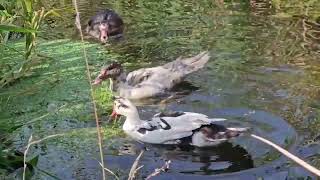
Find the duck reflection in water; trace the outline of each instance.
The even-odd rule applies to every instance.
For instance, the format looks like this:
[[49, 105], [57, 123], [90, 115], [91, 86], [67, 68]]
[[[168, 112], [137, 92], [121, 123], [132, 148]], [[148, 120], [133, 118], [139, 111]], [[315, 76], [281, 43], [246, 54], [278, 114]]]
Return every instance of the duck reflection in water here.
[[188, 145], [152, 145], [148, 144], [142, 145], [138, 143], [131, 144], [127, 144], [120, 150], [122, 154], [139, 154], [139, 149], [145, 148], [148, 150], [144, 154], [141, 161], [148, 163], [148, 166], [142, 163], [139, 165], [145, 165], [145, 167], [152, 167], [153, 165], [150, 163], [157, 163], [154, 166], [161, 166], [156, 159], [160, 159], [171, 160], [170, 171], [173, 171], [186, 174], [212, 175], [216, 174], [237, 172], [240, 171], [253, 168], [254, 166], [254, 162], [251, 156], [244, 148], [239, 145], [235, 145], [229, 142], [225, 142], [216, 146], [210, 147], [203, 147], [201, 148]]

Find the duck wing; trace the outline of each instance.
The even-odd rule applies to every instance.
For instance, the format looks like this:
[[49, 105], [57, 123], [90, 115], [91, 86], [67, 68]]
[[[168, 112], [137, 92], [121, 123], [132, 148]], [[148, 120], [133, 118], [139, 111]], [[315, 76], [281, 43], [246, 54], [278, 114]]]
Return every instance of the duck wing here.
[[204, 67], [204, 66], [208, 61], [210, 58], [209, 53], [208, 51], [204, 51], [197, 55], [192, 57], [186, 58], [182, 58], [180, 57], [178, 58], [174, 61], [163, 65], [163, 68], [168, 69], [172, 72], [174, 72], [180, 74], [181, 78]]
[[203, 52], [193, 57], [187, 58], [179, 58], [174, 61], [161, 66], [150, 68], [143, 68], [129, 73], [126, 78], [126, 83], [127, 87], [122, 87], [120, 94], [121, 96], [133, 99], [148, 98], [146, 97], [160, 96], [170, 89], [175, 85], [181, 82], [186, 75], [200, 69], [206, 64], [210, 57], [208, 52]]
[[134, 71], [128, 74], [126, 80], [127, 84], [134, 87], [134, 86], [138, 87], [145, 86], [155, 86], [163, 90], [168, 90], [172, 88], [175, 84], [179, 83], [182, 79], [180, 79], [180, 74], [171, 71], [171, 69], [163, 68], [163, 66], [157, 66], [159, 67], [149, 68], [145, 68]]
[[149, 84], [143, 83], [145, 84], [139, 84], [134, 86], [124, 85], [118, 90], [121, 97], [124, 97], [130, 99], [141, 99], [150, 97], [154, 97], [163, 95], [166, 93], [164, 89], [160, 85], [156, 84]]
[[173, 117], [153, 117], [152, 121], [148, 121], [145, 123], [137, 127], [136, 131], [139, 132], [141, 137], [140, 140], [144, 142], [156, 144], [168, 144], [185, 137], [191, 136], [193, 133], [193, 131], [199, 128], [204, 125], [208, 125], [212, 123], [218, 121], [222, 121], [226, 119], [219, 118], [209, 119], [206, 115], [195, 113], [189, 112], [185, 112], [179, 116]]
[[182, 81], [185, 76], [200, 69], [204, 67], [204, 66], [208, 61], [210, 57], [208, 52], [206, 51], [193, 57], [187, 58], [183, 58], [179, 57], [174, 61], [161, 66], [150, 68], [145, 68], [134, 71], [128, 74], [126, 80], [128, 84], [132, 86], [146, 84], [159, 84], [165, 89], [170, 89], [176, 84]]
[[118, 89], [120, 96], [125, 97], [131, 99], [139, 99], [158, 96], [164, 95], [168, 89], [165, 84], [166, 83], [161, 83], [165, 80], [160, 80], [156, 78], [157, 74], [155, 73], [154, 73], [158, 67], [154, 68], [145, 68], [134, 71], [128, 74], [126, 78], [125, 84], [122, 84], [120, 88]]
[[127, 75], [126, 80], [127, 84], [131, 86], [135, 86], [143, 82], [143, 81], [147, 81], [151, 76], [155, 74], [156, 70], [155, 69], [157, 68], [143, 68], [131, 72]]

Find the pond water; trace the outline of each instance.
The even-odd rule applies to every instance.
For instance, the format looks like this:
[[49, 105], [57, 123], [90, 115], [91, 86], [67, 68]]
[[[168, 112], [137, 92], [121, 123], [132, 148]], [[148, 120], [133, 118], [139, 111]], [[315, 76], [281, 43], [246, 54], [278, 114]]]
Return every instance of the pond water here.
[[[78, 2], [83, 25], [97, 11], [108, 7], [117, 11], [123, 18], [126, 24], [124, 40], [106, 45], [87, 39], [94, 47], [90, 50], [89, 57], [96, 60], [90, 64], [92, 71], [97, 73], [102, 65], [111, 60], [125, 62], [127, 71], [143, 67], [149, 67], [166, 63], [180, 56], [190, 56], [208, 49], [212, 57], [205, 68], [191, 75], [186, 79], [192, 86], [183, 86], [179, 89], [192, 88], [192, 93], [176, 101], [172, 101], [165, 106], [150, 104], [139, 106], [141, 117], [147, 119], [164, 108], [168, 109], [204, 113], [211, 117], [223, 117], [229, 120], [222, 123], [228, 126], [252, 127], [252, 133], [265, 137], [288, 149], [320, 169], [320, 118], [319, 90], [320, 82], [319, 66], [320, 44], [319, 3], [305, 9], [298, 3], [289, 3], [285, 6], [267, 1], [204, 1], [114, 1], [90, 0]], [[145, 166], [140, 169], [138, 178], [144, 178], [163, 165], [166, 160], [172, 160], [168, 171], [153, 178], [156, 179], [268, 179], [280, 179], [304, 177], [315, 178], [270, 147], [246, 135], [215, 147], [202, 149], [196, 148], [180, 149], [176, 147], [148, 146], [139, 163]], [[89, 92], [81, 90], [75, 83], [67, 86], [76, 90], [62, 98], [47, 100], [38, 100], [48, 109], [57, 109], [61, 102], [78, 101], [77, 97], [86, 97], [79, 102], [82, 108], [72, 107], [79, 111], [67, 113], [61, 117], [57, 114], [34, 125], [24, 126], [15, 131], [18, 135], [13, 138], [13, 146], [20, 148], [24, 145], [32, 131], [44, 135], [48, 132], [73, 131], [69, 135], [38, 146], [31, 150], [31, 154], [39, 155], [38, 170], [34, 178], [47, 179], [101, 179], [101, 169], [97, 162], [99, 158], [92, 116], [85, 114], [92, 111], [89, 101]], [[104, 158], [108, 168], [124, 179], [143, 146], [123, 136], [110, 138], [107, 134], [104, 141]], [[58, 56], [59, 50], [51, 50], [50, 45], [71, 43], [63, 39], [71, 39], [74, 44], [80, 40], [74, 25], [74, 15], [67, 11], [63, 15], [63, 23], [56, 19], [46, 22], [46, 35], [41, 35], [48, 41], [62, 39], [61, 41], [44, 45], [45, 51], [54, 53], [58, 59], [66, 56]], [[62, 72], [68, 82], [72, 82], [82, 78], [85, 74], [77, 68], [83, 59], [77, 58], [78, 62], [73, 60], [67, 63], [77, 62], [69, 66], [68, 72], [77, 71], [76, 75]], [[54, 1], [44, 6], [72, 8], [71, 3], [63, 1]], [[72, 57], [72, 48], [79, 45], [70, 44], [62, 50]], [[48, 87], [46, 96], [56, 96]], [[81, 108], [91, 109], [82, 113]], [[41, 115], [36, 111], [24, 111]], [[7, 110], [16, 108], [8, 105]], [[62, 92], [65, 87], [59, 87]], [[19, 82], [15, 85], [19, 89]]]

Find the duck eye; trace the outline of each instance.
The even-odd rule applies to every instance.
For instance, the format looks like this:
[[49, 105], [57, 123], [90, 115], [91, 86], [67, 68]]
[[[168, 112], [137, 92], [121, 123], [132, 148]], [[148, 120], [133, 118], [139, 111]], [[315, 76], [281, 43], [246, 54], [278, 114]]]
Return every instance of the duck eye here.
[[122, 104], [122, 107], [127, 108], [128, 108], [130, 107], [124, 104]]
[[121, 103], [121, 104], [118, 105], [118, 108], [122, 107], [122, 108], [126, 109], [130, 107], [126, 105]]

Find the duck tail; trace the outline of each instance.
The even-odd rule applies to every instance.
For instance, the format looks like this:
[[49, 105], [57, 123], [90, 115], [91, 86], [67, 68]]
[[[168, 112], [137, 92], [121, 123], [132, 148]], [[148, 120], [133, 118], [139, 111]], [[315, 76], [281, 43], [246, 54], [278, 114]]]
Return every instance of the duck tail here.
[[204, 66], [208, 61], [210, 58], [209, 53], [208, 51], [204, 51], [199, 54], [195, 56], [188, 58], [183, 58], [185, 59], [179, 58], [176, 60], [179, 61], [185, 66], [186, 66], [186, 73], [184, 74], [188, 74], [196, 71], [204, 67]]

